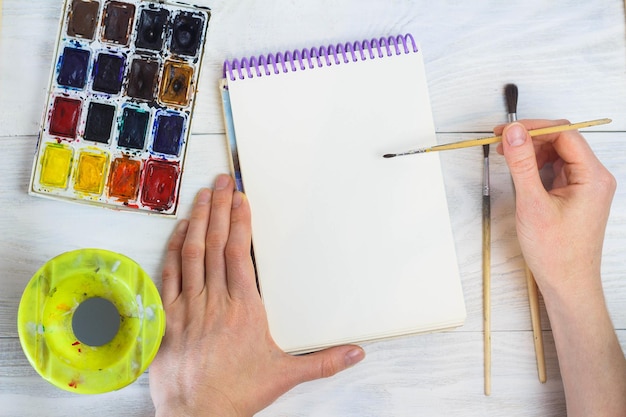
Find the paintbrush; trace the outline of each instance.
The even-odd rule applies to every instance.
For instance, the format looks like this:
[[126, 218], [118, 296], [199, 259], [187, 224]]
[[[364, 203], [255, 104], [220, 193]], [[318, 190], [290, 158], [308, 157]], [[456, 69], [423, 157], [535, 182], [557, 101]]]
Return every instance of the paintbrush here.
[[489, 168], [489, 158], [490, 144], [483, 145], [484, 161], [482, 211], [483, 217], [482, 242], [483, 256], [482, 260], [483, 276], [483, 317], [484, 339], [484, 391], [485, 395], [490, 395], [491, 391], [491, 318], [490, 283], [491, 279], [490, 272], [491, 220]]
[[[526, 280], [533, 333], [534, 345], [537, 363], [538, 377], [541, 383], [545, 383], [547, 379], [545, 359], [539, 307], [538, 289], [532, 273], [526, 263], [524, 266]], [[514, 84], [507, 84], [505, 87], [505, 95], [507, 110], [507, 118], [509, 123], [516, 121], [517, 117], [518, 87]]]
[[[491, 136], [493, 137], [478, 138], [430, 147], [420, 148], [399, 153], [382, 155], [385, 158], [392, 158], [397, 156], [401, 156], [439, 151], [465, 148], [469, 147], [486, 145], [501, 142], [503, 136]], [[588, 121], [536, 129], [527, 131], [533, 137], [572, 130], [582, 129], [583, 128], [611, 123], [612, 119], [607, 118]]]

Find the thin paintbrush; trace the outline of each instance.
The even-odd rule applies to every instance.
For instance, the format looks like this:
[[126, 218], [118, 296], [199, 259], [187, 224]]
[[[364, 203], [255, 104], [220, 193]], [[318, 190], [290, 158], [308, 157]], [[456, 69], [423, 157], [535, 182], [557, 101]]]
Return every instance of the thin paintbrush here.
[[[428, 152], [448, 150], [479, 146], [501, 142], [503, 136], [494, 136], [492, 137], [478, 138], [430, 147], [416, 149], [400, 153], [383, 155], [384, 158], [392, 158], [398, 156], [426, 153]], [[593, 126], [601, 125], [610, 123], [612, 120], [608, 118], [600, 119], [571, 124], [568, 124], [536, 129], [528, 131], [531, 137], [539, 136], [571, 130], [575, 130]]]
[[[532, 273], [526, 263], [524, 266], [528, 295], [535, 351], [537, 364], [538, 376], [541, 383], [545, 383], [547, 379], [544, 349], [543, 342], [539, 304], [538, 289]], [[507, 84], [505, 87], [505, 96], [507, 108], [507, 117], [509, 123], [516, 121], [517, 117], [518, 87], [514, 84]]]
[[491, 391], [491, 317], [490, 284], [491, 280], [490, 267], [491, 233], [490, 180], [489, 182], [489, 157], [490, 145], [483, 145], [484, 161], [483, 188], [482, 206], [483, 222], [482, 248], [483, 252], [482, 262], [483, 274], [483, 318], [484, 340], [484, 391], [485, 395], [490, 395]]

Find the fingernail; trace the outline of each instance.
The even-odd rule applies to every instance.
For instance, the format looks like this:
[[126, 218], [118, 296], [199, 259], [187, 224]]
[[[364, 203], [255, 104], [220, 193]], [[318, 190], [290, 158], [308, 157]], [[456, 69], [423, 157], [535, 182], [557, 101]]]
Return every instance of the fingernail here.
[[208, 189], [201, 189], [203, 190], [199, 191], [196, 197], [196, 204], [208, 204], [211, 198], [211, 191]]
[[238, 191], [234, 191], [236, 192], [233, 195], [232, 204], [232, 208], [237, 208], [242, 204], [244, 196], [242, 195], [244, 194]]
[[224, 189], [228, 185], [229, 181], [230, 180], [228, 175], [222, 174], [218, 176], [215, 184], [215, 188], [216, 190], [220, 190]]
[[347, 352], [344, 358], [345, 361], [345, 365], [348, 367], [352, 366], [364, 359], [365, 355], [365, 353], [362, 349], [358, 348], [356, 348]]
[[527, 135], [526, 131], [523, 126], [518, 123], [513, 123], [507, 127], [504, 131], [505, 136], [507, 141], [509, 145], [514, 147], [521, 146], [525, 142]]

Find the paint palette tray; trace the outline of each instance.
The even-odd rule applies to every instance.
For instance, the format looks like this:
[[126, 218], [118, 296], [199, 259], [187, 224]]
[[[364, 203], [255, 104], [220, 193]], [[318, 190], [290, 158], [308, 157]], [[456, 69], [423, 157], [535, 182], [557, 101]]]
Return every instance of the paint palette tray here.
[[175, 215], [198, 80], [210, 16], [210, 9], [176, 3], [139, 0], [66, 0], [54, 56], [54, 64], [30, 184], [30, 194], [122, 209], [171, 215]]

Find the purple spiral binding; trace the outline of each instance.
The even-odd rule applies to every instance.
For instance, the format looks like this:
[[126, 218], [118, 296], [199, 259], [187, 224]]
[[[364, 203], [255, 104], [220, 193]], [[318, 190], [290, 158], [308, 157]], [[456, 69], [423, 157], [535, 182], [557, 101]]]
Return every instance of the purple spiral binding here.
[[224, 77], [228, 77], [232, 81], [242, 79], [266, 76], [283, 73], [300, 71], [327, 66], [345, 64], [370, 59], [376, 59], [418, 51], [414, 38], [410, 33], [393, 37], [374, 39], [351, 43], [323, 46], [316, 48], [288, 51], [281, 53], [262, 55], [255, 57], [236, 59], [224, 62], [223, 71]]

